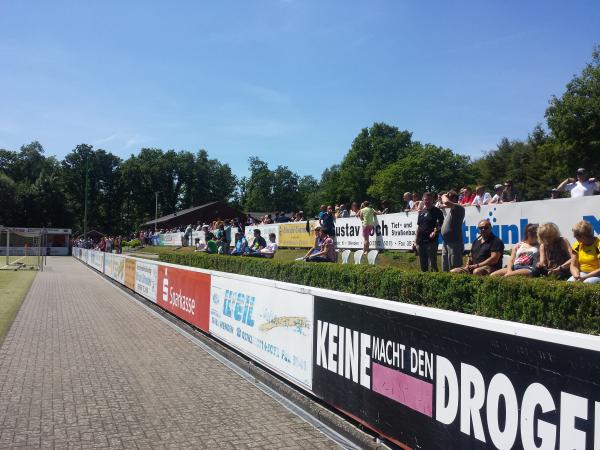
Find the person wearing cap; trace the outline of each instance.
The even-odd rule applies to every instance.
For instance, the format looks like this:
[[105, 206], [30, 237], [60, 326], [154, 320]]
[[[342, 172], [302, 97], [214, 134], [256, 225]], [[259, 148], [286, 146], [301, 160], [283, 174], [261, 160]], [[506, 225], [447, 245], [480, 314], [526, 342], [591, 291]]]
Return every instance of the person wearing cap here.
[[502, 203], [502, 193], [505, 187], [501, 184], [496, 184], [494, 187], [494, 191], [495, 193], [489, 203], [492, 204], [498, 204]]
[[592, 196], [596, 190], [600, 190], [600, 186], [596, 178], [588, 178], [586, 169], [582, 168], [579, 168], [576, 173], [576, 179], [570, 178], [565, 179], [556, 189], [560, 191], [564, 190], [570, 192], [572, 198], [575, 198], [587, 196]]
[[514, 189], [513, 184], [513, 180], [509, 179], [505, 181], [504, 185], [504, 189], [502, 193], [502, 203], [504, 203], [517, 202], [518, 196], [519, 198], [518, 192]]

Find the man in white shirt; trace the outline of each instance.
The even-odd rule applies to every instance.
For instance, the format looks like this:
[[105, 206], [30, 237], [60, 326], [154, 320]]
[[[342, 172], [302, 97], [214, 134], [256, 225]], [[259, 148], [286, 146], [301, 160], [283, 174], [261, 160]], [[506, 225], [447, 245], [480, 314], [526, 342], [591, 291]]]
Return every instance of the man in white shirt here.
[[276, 236], [274, 233], [270, 233], [269, 236], [269, 242], [266, 247], [260, 250], [260, 253], [262, 257], [269, 258], [273, 258], [278, 248], [278, 246], [276, 242]]
[[485, 192], [485, 190], [484, 186], [477, 186], [475, 192], [475, 196], [471, 204], [471, 205], [475, 206], [479, 206], [486, 205], [491, 202], [491, 195], [487, 192]]
[[600, 190], [600, 186], [598, 185], [598, 181], [594, 178], [589, 178], [587, 175], [587, 171], [583, 168], [579, 168], [577, 171], [577, 179], [568, 178], [561, 183], [556, 189], [559, 191], [564, 190], [570, 192], [572, 198], [575, 198], [587, 196], [592, 196], [596, 190]]
[[490, 204], [498, 204], [502, 203], [502, 193], [505, 187], [501, 184], [496, 184], [494, 187], [495, 194], [492, 198], [490, 202]]

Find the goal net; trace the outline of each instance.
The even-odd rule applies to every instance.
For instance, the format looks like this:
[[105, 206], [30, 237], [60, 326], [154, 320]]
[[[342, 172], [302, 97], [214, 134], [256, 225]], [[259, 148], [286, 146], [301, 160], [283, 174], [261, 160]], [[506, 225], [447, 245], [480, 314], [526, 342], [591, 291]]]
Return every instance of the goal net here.
[[0, 229], [0, 270], [43, 270], [43, 266], [45, 254], [44, 234], [38, 230], [19, 229], [2, 227]]

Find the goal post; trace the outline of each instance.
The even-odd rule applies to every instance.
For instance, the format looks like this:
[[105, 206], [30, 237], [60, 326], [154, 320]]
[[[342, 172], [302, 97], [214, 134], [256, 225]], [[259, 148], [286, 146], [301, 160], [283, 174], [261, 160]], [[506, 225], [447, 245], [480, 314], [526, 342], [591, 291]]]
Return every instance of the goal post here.
[[45, 253], [44, 232], [38, 229], [13, 228], [9, 227], [0, 227], [0, 270], [43, 270]]

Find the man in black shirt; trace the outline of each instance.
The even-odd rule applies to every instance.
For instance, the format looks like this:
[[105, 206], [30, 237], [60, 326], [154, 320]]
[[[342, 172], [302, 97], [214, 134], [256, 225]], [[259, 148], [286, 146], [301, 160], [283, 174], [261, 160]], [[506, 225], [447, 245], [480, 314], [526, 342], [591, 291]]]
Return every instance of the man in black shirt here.
[[420, 266], [421, 271], [425, 272], [429, 270], [430, 265], [432, 271], [438, 272], [437, 256], [438, 244], [438, 238], [444, 219], [442, 211], [433, 205], [432, 193], [426, 192], [422, 196], [423, 208], [419, 213], [417, 222], [416, 243]]
[[470, 255], [466, 266], [451, 270], [452, 273], [471, 273], [475, 275], [488, 275], [493, 272], [502, 268], [502, 257], [504, 250], [504, 244], [501, 239], [494, 235], [491, 229], [491, 223], [487, 220], [481, 220], [478, 225], [480, 235], [472, 245]]

